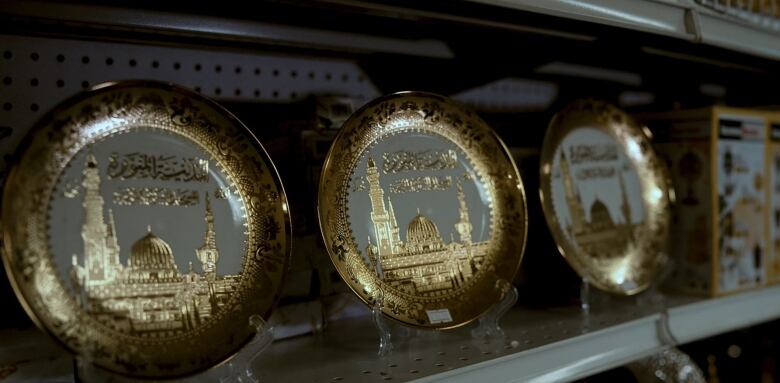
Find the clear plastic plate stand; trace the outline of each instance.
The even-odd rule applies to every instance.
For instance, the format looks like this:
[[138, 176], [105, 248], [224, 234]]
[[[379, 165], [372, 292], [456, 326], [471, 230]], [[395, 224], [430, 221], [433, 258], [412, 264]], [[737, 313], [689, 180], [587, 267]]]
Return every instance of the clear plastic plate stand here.
[[[440, 343], [447, 334], [460, 330], [445, 331], [414, 329], [408, 326], [393, 322], [381, 313], [384, 306], [384, 298], [381, 292], [372, 305], [372, 318], [379, 336], [378, 353], [380, 366], [379, 367], [380, 374], [386, 377], [391, 377], [391, 368], [394, 364], [393, 360], [395, 349], [394, 342], [398, 343], [398, 338], [412, 346], [409, 338], [425, 339], [425, 343]], [[503, 347], [507, 337], [499, 324], [500, 320], [518, 300], [518, 290], [507, 280], [497, 280], [495, 286], [501, 297], [499, 302], [492, 306], [478, 318], [477, 325], [470, 330], [469, 337], [481, 345], [492, 345], [499, 344]]]

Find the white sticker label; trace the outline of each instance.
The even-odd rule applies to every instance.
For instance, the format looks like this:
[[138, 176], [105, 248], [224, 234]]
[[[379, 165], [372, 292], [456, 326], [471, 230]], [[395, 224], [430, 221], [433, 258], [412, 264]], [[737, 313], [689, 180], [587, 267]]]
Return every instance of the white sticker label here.
[[430, 310], [426, 310], [427, 315], [431, 324], [445, 323], [452, 322], [452, 318], [448, 309], [444, 309]]

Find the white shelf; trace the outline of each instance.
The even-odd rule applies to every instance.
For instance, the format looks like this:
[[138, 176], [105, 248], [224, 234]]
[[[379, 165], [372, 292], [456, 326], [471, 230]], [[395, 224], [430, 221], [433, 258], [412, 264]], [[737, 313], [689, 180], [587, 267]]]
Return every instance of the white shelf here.
[[[658, 308], [644, 298], [613, 298], [594, 306], [589, 324], [585, 322], [577, 306], [537, 310], [518, 307], [509, 312], [501, 322], [509, 341], [501, 344], [484, 344], [471, 339], [467, 330], [435, 335], [421, 333], [398, 343], [394, 356], [383, 361], [376, 358], [377, 336], [369, 318], [360, 318], [335, 324], [320, 337], [305, 337], [277, 342], [258, 365], [264, 377], [270, 380], [342, 381], [383, 381], [389, 376], [393, 381], [442, 382], [545, 382], [568, 381], [584, 377], [622, 365], [662, 350], [665, 346], [657, 332], [662, 317]], [[714, 299], [673, 296], [667, 297], [670, 333], [683, 344], [780, 317], [780, 286]]]
[[473, 382], [477, 381], [494, 382], [548, 382], [567, 381], [588, 376], [592, 374], [625, 364], [660, 350], [662, 346], [656, 335], [655, 327], [660, 315], [655, 314], [636, 320], [540, 347], [498, 358], [488, 361], [420, 379], [419, 382]]
[[[664, 346], [657, 332], [661, 314], [651, 314], [643, 318], [539, 347], [420, 379], [419, 382], [472, 382], [476, 381], [505, 382], [562, 382], [581, 378], [619, 366], [661, 350]], [[737, 329], [780, 318], [780, 285], [756, 291], [680, 305], [668, 310], [669, 330], [680, 343], [687, 343]]]
[[717, 12], [699, 5], [694, 0], [633, 0], [625, 1], [603, 0], [470, 0], [480, 3], [601, 24], [679, 38], [690, 41], [700, 41], [706, 44], [776, 60], [780, 59], [780, 33], [738, 18]]
[[[454, 55], [445, 42], [437, 40], [411, 40], [385, 36], [370, 36], [358, 34], [205, 16], [182, 15], [156, 11], [97, 6], [86, 6], [39, 0], [33, 1], [7, 0], [0, 3], [0, 15], [12, 18], [67, 21], [76, 25], [110, 26], [137, 31], [154, 31], [164, 34], [203, 36], [214, 38], [329, 50], [370, 53], [381, 52], [451, 59]], [[477, 3], [606, 25], [693, 41], [780, 61], [780, 31], [771, 27], [701, 6], [693, 0], [469, 0]], [[446, 10], [428, 11], [421, 8], [385, 5], [359, 0], [329, 0], [335, 4], [348, 5], [368, 11], [404, 15], [409, 18], [419, 17], [478, 24], [586, 40], [594, 37], [559, 29], [554, 25], [535, 27], [486, 19], [449, 15]]]
[[[390, 358], [382, 359], [376, 356], [378, 338], [369, 315], [333, 323], [323, 334], [276, 341], [258, 360], [255, 366], [261, 381], [358, 382], [414, 381], [419, 382], [563, 382], [584, 377], [628, 363], [663, 349], [657, 330], [661, 316], [651, 303], [641, 298], [611, 298], [594, 306], [589, 323], [585, 322], [577, 306], [541, 309], [514, 308], [502, 320], [502, 326], [509, 340], [505, 342], [485, 342], [473, 340], [466, 329], [446, 333], [426, 332], [394, 333], [396, 350]], [[703, 299], [677, 296], [667, 297], [669, 326], [672, 333], [682, 344], [774, 319], [780, 318], [780, 286], [716, 299]], [[0, 330], [0, 338], [9, 341], [0, 343], [0, 365], [17, 365], [20, 369], [12, 377], [21, 381], [65, 382], [72, 378], [70, 357], [51, 340], [36, 330]]]
[[437, 58], [452, 58], [453, 54], [444, 42], [433, 40], [411, 40], [389, 37], [367, 35], [312, 28], [296, 27], [288, 25], [236, 20], [202, 15], [195, 16], [184, 13], [174, 13], [106, 6], [70, 4], [48, 1], [33, 1], [5, 0], [0, 2], [0, 15], [13, 18], [45, 20], [49, 22], [72, 23], [76, 25], [107, 26], [139, 32], [153, 31], [162, 35], [201, 36], [221, 40], [237, 40], [276, 46], [291, 46], [304, 48], [367, 53], [381, 52], [423, 56]]
[[780, 317], [780, 285], [759, 290], [713, 299], [676, 307], [669, 311], [669, 326], [672, 333], [681, 344], [705, 338], [736, 329], [750, 326]]
[[658, 1], [636, 0], [623, 1], [605, 0], [471, 0], [475, 2], [538, 13], [619, 27], [688, 39], [692, 39], [685, 21], [686, 8], [683, 3], [675, 1]]

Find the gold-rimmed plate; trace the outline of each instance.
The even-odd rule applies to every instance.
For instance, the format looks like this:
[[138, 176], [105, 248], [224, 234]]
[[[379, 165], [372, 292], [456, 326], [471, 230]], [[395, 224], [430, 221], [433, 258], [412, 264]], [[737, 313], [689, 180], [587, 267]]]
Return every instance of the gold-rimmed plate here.
[[561, 253], [578, 274], [600, 289], [619, 294], [630, 295], [638, 293], [650, 286], [667, 257], [666, 251], [670, 219], [670, 205], [673, 193], [665, 165], [652, 149], [648, 128], [639, 125], [627, 114], [608, 103], [592, 100], [583, 100], [570, 104], [554, 116], [545, 135], [540, 164], [540, 191], [545, 217]]
[[319, 219], [326, 247], [336, 268], [349, 286], [366, 304], [381, 308], [383, 315], [408, 325], [426, 328], [448, 328], [460, 326], [476, 318], [499, 301], [519, 267], [525, 243], [527, 219], [523, 184], [509, 152], [491, 128], [477, 116], [445, 97], [420, 92], [402, 92], [376, 99], [353, 114], [345, 123], [330, 149], [322, 173], [319, 194]]
[[250, 327], [249, 318], [256, 315], [267, 319], [279, 295], [289, 258], [290, 227], [286, 197], [273, 164], [258, 141], [241, 122], [217, 104], [193, 92], [169, 84], [147, 81], [127, 81], [102, 84], [67, 100], [43, 117], [23, 141], [7, 178], [2, 198], [3, 261], [18, 297], [33, 320], [68, 349], [101, 368], [133, 377], [158, 378], [181, 376], [208, 369], [228, 359], [253, 337], [255, 329]]

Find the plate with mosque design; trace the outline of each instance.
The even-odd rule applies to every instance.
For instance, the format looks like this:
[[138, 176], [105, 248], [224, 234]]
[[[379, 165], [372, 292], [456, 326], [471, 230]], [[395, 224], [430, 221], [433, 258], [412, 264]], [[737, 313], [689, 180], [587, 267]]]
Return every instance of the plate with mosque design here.
[[161, 378], [183, 376], [208, 369], [230, 358], [255, 335], [248, 318], [267, 318], [279, 295], [290, 252], [290, 227], [286, 197], [273, 164], [263, 148], [244, 125], [223, 108], [196, 93], [170, 84], [150, 81], [125, 81], [102, 84], [67, 100], [43, 117], [22, 143], [8, 175], [2, 197], [3, 257], [6, 269], [18, 297], [33, 320], [68, 349], [107, 371], [140, 378]]
[[638, 293], [649, 287], [667, 259], [666, 249], [670, 220], [670, 205], [674, 195], [665, 165], [651, 146], [649, 129], [639, 125], [623, 111], [607, 103], [593, 100], [582, 100], [570, 104], [553, 117], [544, 140], [540, 164], [540, 190], [545, 217], [561, 253], [578, 274], [597, 288], [617, 294], [630, 295]]
[[417, 92], [401, 92], [374, 100], [356, 112], [347, 120], [330, 148], [321, 176], [318, 207], [321, 231], [332, 261], [343, 279], [364, 302], [388, 317], [410, 326], [442, 329], [460, 326], [478, 317], [503, 297], [519, 267], [525, 245], [527, 218], [524, 188], [517, 169], [507, 149], [492, 129], [474, 113], [442, 96]]

